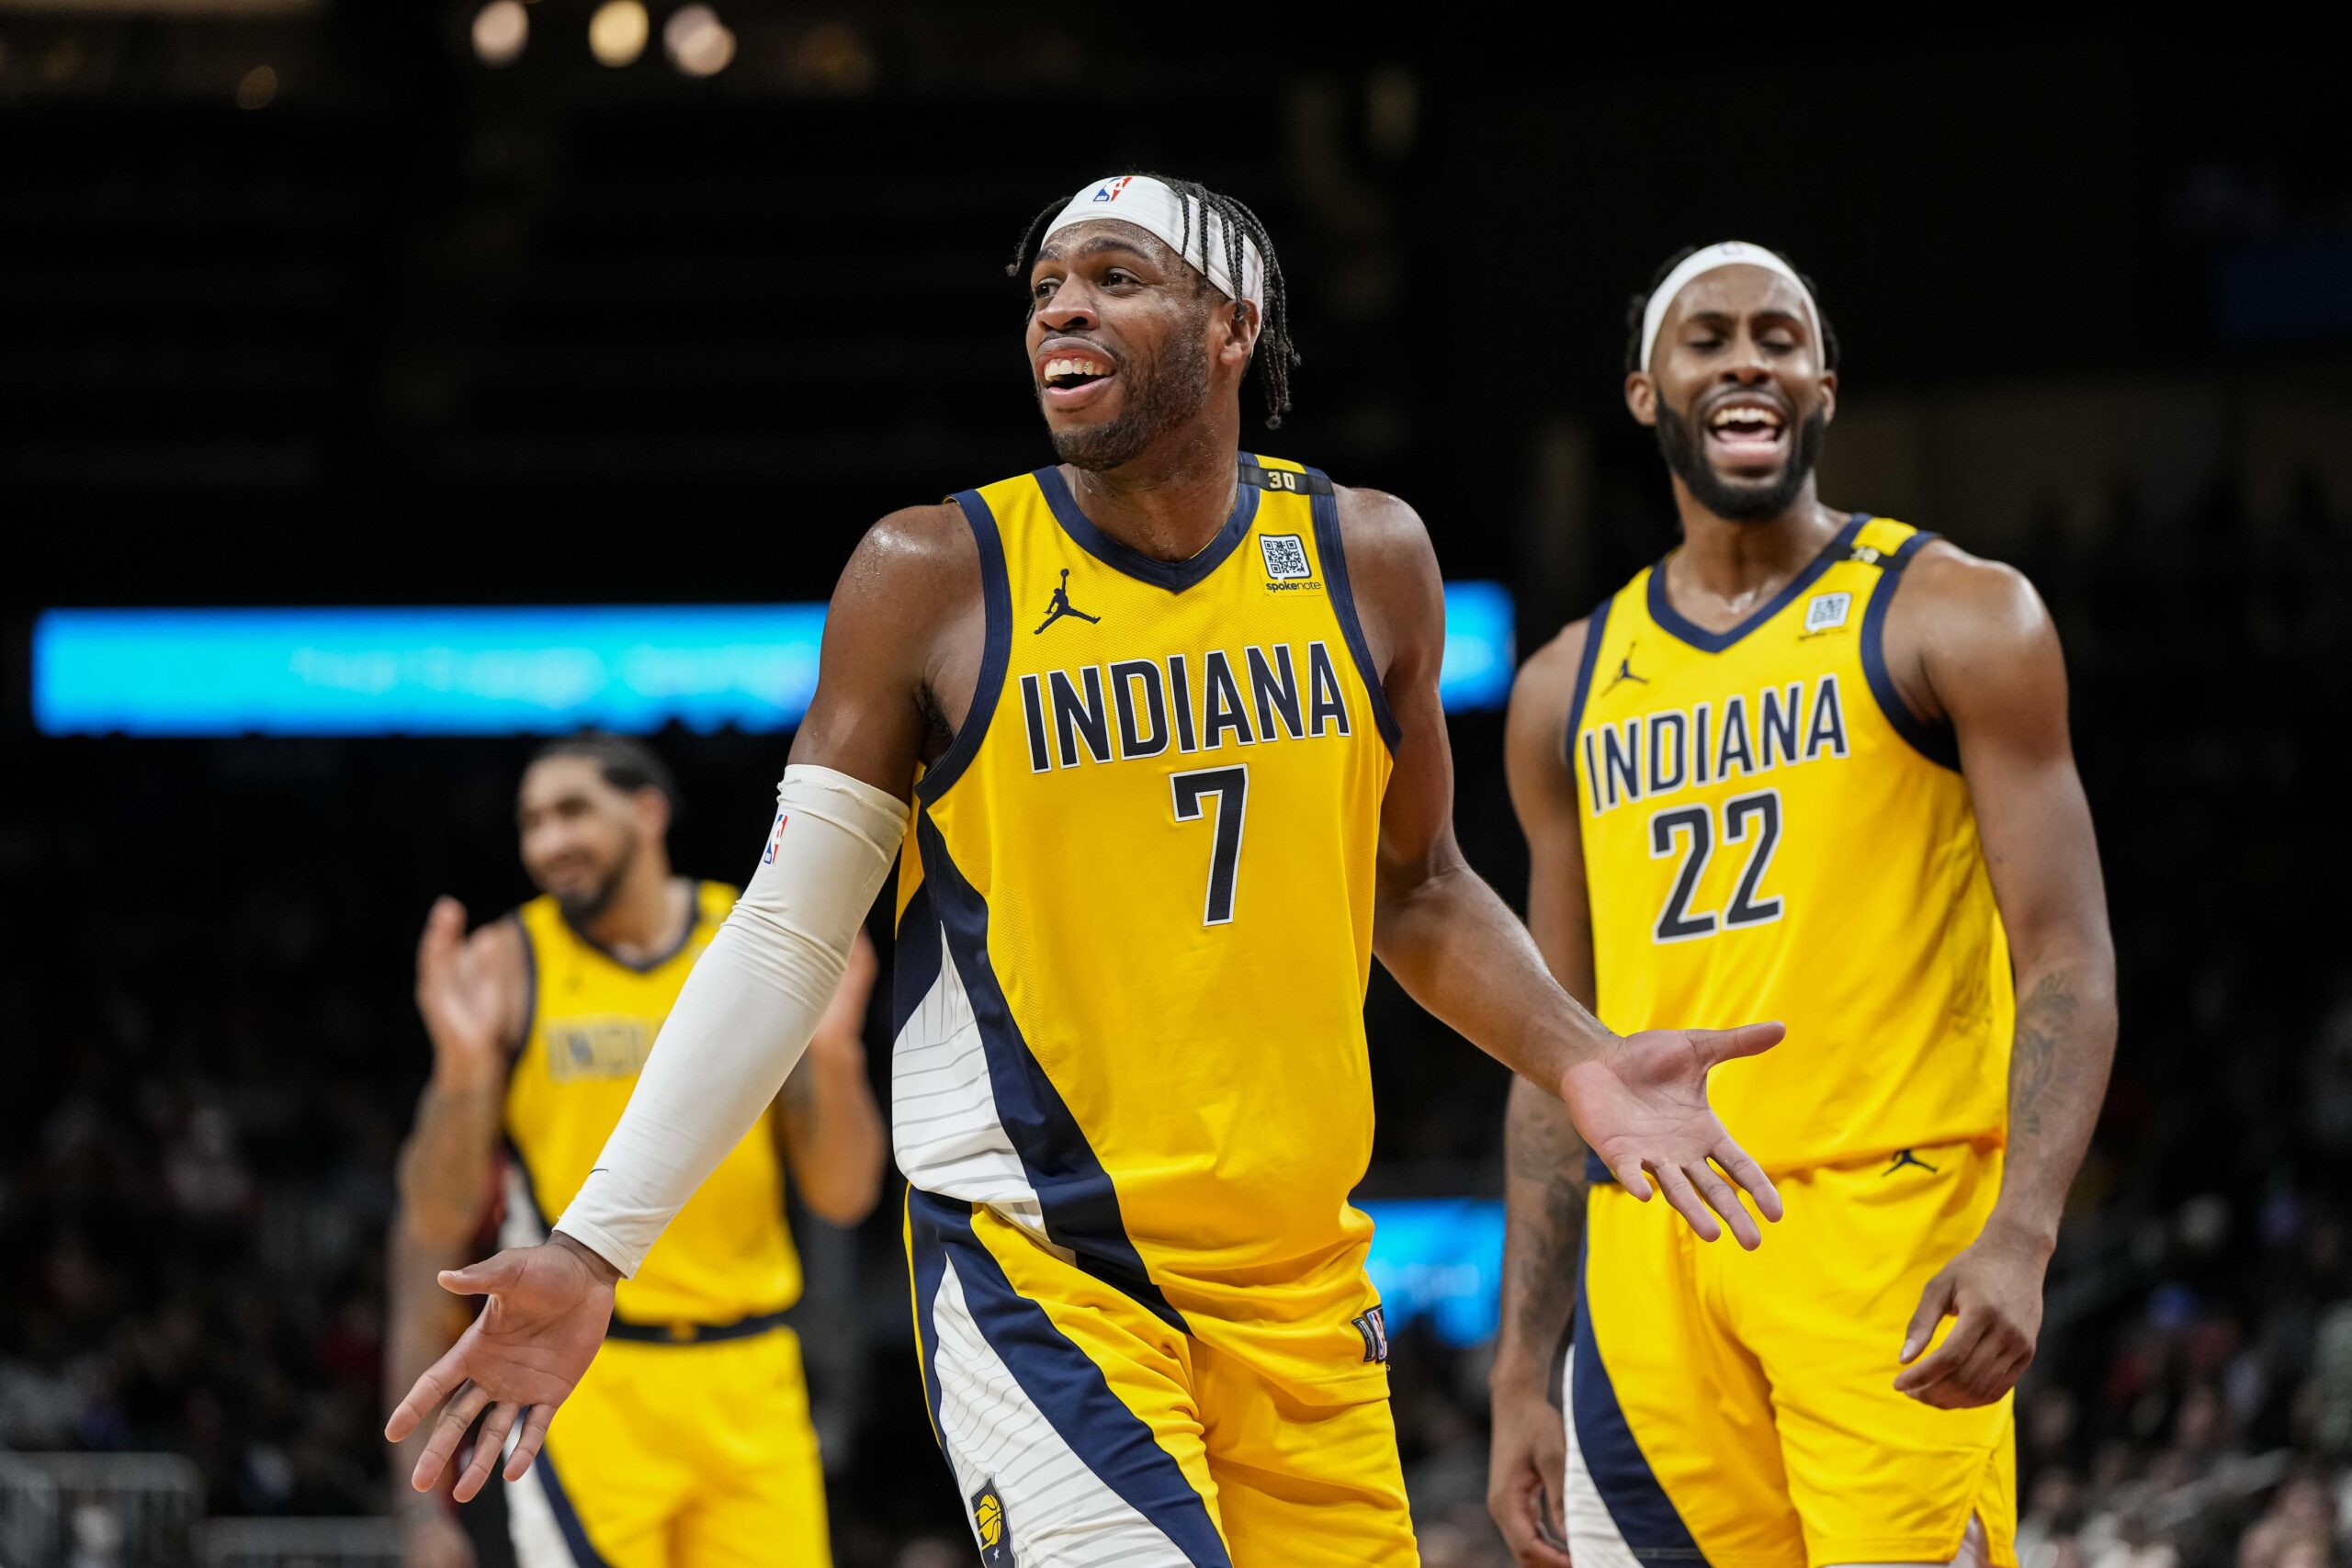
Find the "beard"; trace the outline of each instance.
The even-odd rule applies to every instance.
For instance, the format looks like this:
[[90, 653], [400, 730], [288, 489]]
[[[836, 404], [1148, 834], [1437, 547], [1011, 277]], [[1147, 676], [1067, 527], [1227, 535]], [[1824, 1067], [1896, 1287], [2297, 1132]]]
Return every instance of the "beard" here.
[[1098, 472], [1116, 468], [1138, 457], [1166, 433], [1195, 420], [1205, 405], [1210, 386], [1210, 361], [1195, 333], [1179, 332], [1168, 341], [1172, 353], [1123, 362], [1118, 374], [1125, 382], [1125, 408], [1117, 417], [1106, 423], [1080, 428], [1049, 430], [1057, 458], [1080, 468]]
[[619, 891], [637, 857], [639, 840], [632, 829], [624, 840], [621, 852], [610, 871], [587, 893], [554, 894], [561, 913], [571, 924], [578, 928], [593, 921], [608, 908]]
[[1704, 457], [1700, 439], [1679, 414], [1661, 403], [1657, 410], [1657, 440], [1666, 464], [1706, 510], [1729, 521], [1762, 521], [1783, 514], [1795, 502], [1815, 469], [1826, 434], [1826, 416], [1819, 410], [1800, 423], [1793, 446], [1779, 477], [1766, 485], [1736, 485], [1724, 480]]

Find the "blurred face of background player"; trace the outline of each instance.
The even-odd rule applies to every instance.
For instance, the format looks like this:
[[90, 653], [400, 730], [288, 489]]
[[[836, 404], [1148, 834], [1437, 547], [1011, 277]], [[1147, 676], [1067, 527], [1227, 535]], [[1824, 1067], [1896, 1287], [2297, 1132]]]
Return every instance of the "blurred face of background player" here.
[[536, 887], [556, 898], [565, 916], [578, 926], [602, 914], [639, 866], [648, 845], [661, 845], [667, 828], [669, 808], [660, 791], [649, 787], [628, 792], [608, 782], [594, 758], [555, 755], [530, 765], [517, 791], [517, 820], [522, 862]]
[[1053, 235], [1033, 265], [1026, 341], [1035, 387], [1057, 457], [1080, 468], [1101, 472], [1132, 463], [1172, 434], [1196, 429], [1214, 397], [1232, 406], [1238, 432], [1238, 389], [1250, 359], [1257, 326], [1252, 310], [1236, 306], [1171, 249], [1138, 227], [1114, 220], [1076, 224]]
[[1688, 284], [1667, 310], [1647, 367], [1628, 375], [1624, 395], [1635, 421], [1655, 427], [1662, 455], [1678, 481], [1710, 513], [1734, 521], [1763, 521], [1783, 514], [1797, 502], [1817, 462], [1826, 426], [1834, 416], [1836, 384], [1803, 297], [1787, 280], [1758, 266], [1735, 265], [1705, 272]]

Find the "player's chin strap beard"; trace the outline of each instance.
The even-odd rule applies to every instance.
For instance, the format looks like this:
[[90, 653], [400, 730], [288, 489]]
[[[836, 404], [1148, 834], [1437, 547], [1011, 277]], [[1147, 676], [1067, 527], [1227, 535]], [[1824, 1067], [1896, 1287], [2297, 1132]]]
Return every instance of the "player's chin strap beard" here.
[[1799, 423], [1792, 450], [1779, 477], [1766, 487], [1735, 486], [1724, 482], [1706, 459], [1690, 423], [1661, 400], [1657, 406], [1657, 437], [1660, 452], [1670, 470], [1681, 479], [1694, 499], [1713, 514], [1736, 522], [1761, 522], [1781, 515], [1794, 503], [1815, 468], [1826, 435], [1826, 413], [1817, 409]]

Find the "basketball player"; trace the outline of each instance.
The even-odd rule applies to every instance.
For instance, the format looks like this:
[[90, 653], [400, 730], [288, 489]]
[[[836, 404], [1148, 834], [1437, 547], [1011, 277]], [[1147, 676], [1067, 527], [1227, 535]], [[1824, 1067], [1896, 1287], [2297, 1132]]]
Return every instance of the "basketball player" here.
[[[1587, 1568], [1703, 1562], [1743, 1568], [2016, 1561], [2011, 1389], [2031, 1358], [2062, 1203], [2094, 1123], [2114, 1046], [2113, 964], [2098, 855], [2068, 739], [2064, 673], [2051, 620], [2022, 577], [1893, 520], [1821, 504], [1813, 468], [1837, 403], [1836, 344], [1806, 283], [1774, 253], [1729, 243], [1675, 257], [1634, 311], [1624, 396], [1666, 455], [1684, 542], [1527, 661], [1508, 724], [1509, 778], [1532, 854], [1531, 927], [1555, 976], [1621, 1030], [1679, 1017], [1768, 1010], [1789, 1021], [1792, 1043], [1768, 1061], [1728, 1064], [1711, 1087], [1784, 1194], [1788, 1213], [1770, 1249], [1751, 1258], [1690, 1246], [1596, 1170], [1586, 1195], [1570, 1120], [1515, 1084], [1509, 1116], [1510, 1254], [1497, 1365], [1491, 1506], [1522, 1564]], [[1565, 1431], [1550, 1360], [1574, 1316]]]
[[[786, 1166], [810, 1211], [836, 1224], [856, 1224], [874, 1208], [883, 1165], [883, 1127], [866, 1079], [860, 1032], [875, 964], [863, 947], [772, 1111], [765, 1104], [633, 1278], [620, 1283], [605, 1349], [571, 1396], [562, 1428], [484, 1517], [492, 1498], [463, 1511], [481, 1562], [653, 1567], [758, 1563], [818, 1568], [830, 1562], [821, 1467], [795, 1332], [781, 1320], [801, 1290], [801, 1269], [783, 1213]], [[401, 1163], [392, 1282], [391, 1381], [401, 1388], [446, 1350], [466, 1325], [464, 1303], [432, 1284], [476, 1242], [503, 1149], [503, 1241], [527, 1246], [574, 1193], [619, 1116], [664, 1017], [734, 899], [726, 886], [673, 876], [664, 841], [674, 792], [660, 759], [636, 740], [593, 734], [548, 745], [526, 770], [516, 798], [522, 859], [541, 896], [467, 937], [462, 908], [446, 897], [432, 910], [418, 950], [416, 996], [434, 1046], [434, 1070]], [[402, 1489], [411, 1563], [466, 1562], [467, 1544], [438, 1498]]]
[[1657, 1188], [1702, 1234], [1759, 1237], [1724, 1172], [1774, 1216], [1778, 1201], [1707, 1107], [1708, 1066], [1770, 1046], [1779, 1026], [1610, 1035], [1556, 986], [1519, 921], [1462, 860], [1451, 829], [1451, 769], [1438, 689], [1443, 589], [1427, 531], [1403, 502], [1239, 450], [1239, 385], [1254, 360], [1279, 418], [1293, 357], [1274, 249], [1244, 206], [1200, 187], [1136, 175], [1090, 185], [1033, 223], [1015, 267], [1029, 288], [1026, 355], [1059, 464], [889, 515], [866, 535], [833, 595], [818, 694], [792, 750], [767, 858], [681, 998], [633, 1103], [550, 1246], [506, 1253], [446, 1280], [492, 1304], [391, 1418], [396, 1438], [448, 1399], [416, 1474], [429, 1483], [477, 1413], [492, 1411], [457, 1492], [469, 1495], [526, 1410], [517, 1471], [599, 1341], [609, 1292], [799, 1050], [868, 901], [898, 861], [894, 1111], [925, 1395], [985, 1563], [1396, 1565], [1416, 1561], [1386, 1393], [1387, 1335], [1363, 1267], [1370, 1225], [1348, 1202], [1372, 1143], [1362, 997], [1375, 953], [1419, 1002], [1554, 1095], [1636, 1197]]

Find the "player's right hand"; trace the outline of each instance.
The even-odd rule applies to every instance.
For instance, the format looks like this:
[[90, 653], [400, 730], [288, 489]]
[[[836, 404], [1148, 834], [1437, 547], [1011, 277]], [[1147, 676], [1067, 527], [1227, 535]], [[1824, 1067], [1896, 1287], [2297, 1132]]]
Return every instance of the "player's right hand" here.
[[465, 908], [455, 898], [444, 897], [435, 902], [420, 938], [416, 960], [415, 999], [435, 1045], [436, 1055], [454, 1066], [470, 1066], [481, 1060], [498, 1060], [500, 1054], [501, 997], [497, 980], [467, 939]]
[[1561, 1543], [1566, 1540], [1561, 1493], [1566, 1472], [1566, 1438], [1564, 1416], [1534, 1387], [1496, 1397], [1493, 1405], [1487, 1507], [1520, 1568], [1572, 1568], [1569, 1553]]
[[1746, 1249], [1761, 1245], [1761, 1230], [1732, 1188], [1743, 1189], [1767, 1221], [1781, 1217], [1781, 1200], [1762, 1168], [1735, 1142], [1712, 1110], [1705, 1091], [1708, 1073], [1724, 1061], [1763, 1054], [1785, 1036], [1782, 1024], [1766, 1021], [1727, 1030], [1672, 1029], [1636, 1032], [1567, 1069], [1558, 1090], [1586, 1142], [1629, 1194], [1646, 1202], [1653, 1184], [1702, 1240], [1713, 1242], [1722, 1234], [1718, 1214]]
[[579, 1244], [560, 1235], [545, 1245], [502, 1251], [489, 1260], [438, 1275], [442, 1287], [458, 1295], [487, 1295], [489, 1302], [454, 1346], [420, 1377], [388, 1421], [384, 1436], [395, 1444], [405, 1439], [438, 1407], [442, 1414], [411, 1476], [412, 1486], [423, 1492], [434, 1486], [476, 1418], [490, 1411], [452, 1494], [460, 1504], [480, 1494], [519, 1417], [523, 1430], [502, 1472], [510, 1483], [529, 1471], [557, 1408], [578, 1383], [605, 1338], [613, 1309], [615, 1272]]

